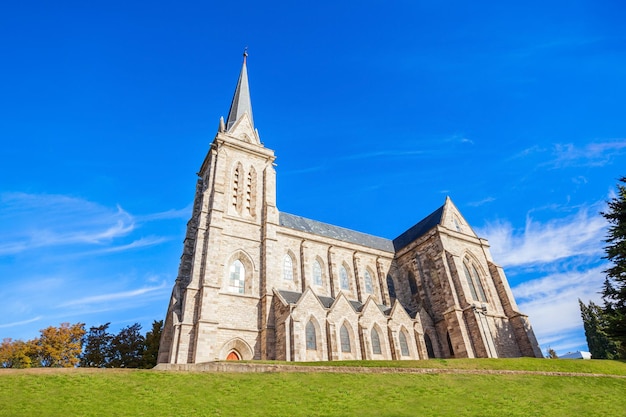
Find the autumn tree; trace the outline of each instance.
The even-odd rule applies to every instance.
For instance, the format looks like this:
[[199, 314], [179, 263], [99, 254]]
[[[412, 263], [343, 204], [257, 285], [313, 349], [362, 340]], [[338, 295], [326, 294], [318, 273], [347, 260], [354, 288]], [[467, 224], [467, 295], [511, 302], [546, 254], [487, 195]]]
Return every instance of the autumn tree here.
[[85, 333], [84, 323], [78, 323], [71, 325], [68, 323], [62, 323], [59, 328], [51, 326], [40, 331], [40, 338], [34, 341], [35, 358], [38, 366], [47, 367], [72, 367], [78, 364], [80, 355], [82, 350], [82, 338]]
[[24, 342], [20, 340], [13, 340], [10, 338], [5, 338], [0, 345], [0, 368], [29, 368], [33, 365], [34, 347], [33, 342]]
[[111, 323], [107, 323], [103, 325], [91, 327], [85, 335], [83, 339], [84, 349], [80, 359], [80, 366], [85, 367], [108, 367], [112, 356], [111, 346], [114, 336], [106, 331]]
[[618, 358], [618, 344], [611, 339], [607, 333], [607, 322], [606, 315], [603, 308], [591, 301], [586, 306], [579, 298], [579, 303], [588, 347], [593, 359], [614, 359]]
[[150, 368], [155, 367], [157, 363], [160, 340], [163, 328], [163, 320], [154, 320], [152, 324], [152, 329], [146, 333], [144, 344], [144, 348], [142, 360], [142, 368]]
[[609, 222], [608, 236], [606, 240], [605, 255], [612, 265], [605, 271], [606, 277], [602, 294], [605, 303], [604, 312], [606, 316], [607, 330], [608, 335], [615, 341], [621, 344], [623, 358], [626, 353], [626, 176], [619, 179], [622, 184], [617, 184], [617, 195], [608, 202], [608, 210], [602, 214]]

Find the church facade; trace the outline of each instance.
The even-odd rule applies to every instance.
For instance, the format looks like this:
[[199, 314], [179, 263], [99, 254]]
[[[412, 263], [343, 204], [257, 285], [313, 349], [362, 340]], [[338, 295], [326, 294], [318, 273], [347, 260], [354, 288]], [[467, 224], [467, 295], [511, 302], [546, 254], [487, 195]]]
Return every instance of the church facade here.
[[542, 357], [541, 352], [527, 317], [519, 311], [503, 270], [492, 259], [487, 241], [477, 236], [449, 197], [438, 209], [393, 240], [378, 237], [282, 212], [276, 206], [274, 152], [264, 147], [254, 126], [245, 56], [244, 61], [227, 120], [220, 119], [219, 129], [200, 168], [192, 214], [188, 223], [180, 265], [168, 308], [159, 351], [158, 363], [189, 364], [225, 360], [252, 359], [298, 361], [453, 358]]

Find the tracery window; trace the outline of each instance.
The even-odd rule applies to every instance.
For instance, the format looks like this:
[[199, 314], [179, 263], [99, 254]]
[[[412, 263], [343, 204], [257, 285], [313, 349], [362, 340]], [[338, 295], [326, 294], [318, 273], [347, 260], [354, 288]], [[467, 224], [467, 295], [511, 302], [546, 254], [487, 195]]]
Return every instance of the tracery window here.
[[340, 333], [341, 351], [344, 352], [351, 352], [350, 338], [349, 333], [347, 329], [345, 324], [341, 326]]
[[378, 333], [376, 329], [373, 327], [371, 331], [371, 336], [372, 350], [373, 354], [380, 354], [382, 353], [381, 349], [380, 338]]
[[309, 350], [316, 350], [317, 348], [316, 335], [316, 331], [315, 326], [312, 321], [310, 319], [306, 326], [306, 348]]
[[402, 356], [409, 356], [409, 350], [406, 336], [404, 330], [399, 331], [399, 341], [401, 353]]
[[283, 267], [283, 279], [286, 280], [293, 281], [293, 261], [290, 255], [288, 255], [288, 254], [284, 256]]
[[477, 270], [475, 266], [470, 264], [469, 268], [467, 263], [464, 263], [463, 265], [465, 276], [469, 286], [472, 299], [478, 301], [487, 302], [486, 296]]
[[320, 263], [316, 260], [315, 260], [313, 264], [313, 281], [314, 285], [321, 286], [323, 285], [322, 280], [322, 271]]
[[350, 287], [348, 278], [348, 274], [346, 268], [343, 266], [341, 266], [340, 271], [340, 285], [341, 289], [348, 290], [349, 290]]
[[240, 260], [235, 260], [231, 265], [229, 271], [229, 280], [228, 291], [234, 293], [243, 294], [245, 286], [245, 270], [244, 266]]
[[372, 278], [370, 273], [366, 270], [364, 274], [365, 288], [365, 292], [369, 294], [372, 294], [373, 292], [373, 283]]

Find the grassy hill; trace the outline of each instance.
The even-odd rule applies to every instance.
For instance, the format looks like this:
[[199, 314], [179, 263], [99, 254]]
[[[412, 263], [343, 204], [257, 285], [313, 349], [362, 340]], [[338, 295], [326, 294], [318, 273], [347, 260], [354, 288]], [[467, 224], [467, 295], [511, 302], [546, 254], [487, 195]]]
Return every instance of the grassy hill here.
[[[376, 416], [575, 416], [626, 416], [626, 363], [615, 361], [576, 361], [537, 359], [478, 359], [472, 360], [435, 360], [408, 362], [328, 362], [308, 365], [396, 368], [410, 367], [445, 370], [446, 373], [406, 374], [373, 369], [372, 373], [289, 372], [236, 374], [232, 373], [163, 372], [147, 370], [51, 369], [17, 370], [0, 370], [0, 416]], [[514, 370], [527, 373], [506, 373], [472, 374], [476, 371]], [[540, 372], [587, 374], [583, 376], [536, 374]], [[459, 369], [459, 373], [448, 373], [452, 369]]]

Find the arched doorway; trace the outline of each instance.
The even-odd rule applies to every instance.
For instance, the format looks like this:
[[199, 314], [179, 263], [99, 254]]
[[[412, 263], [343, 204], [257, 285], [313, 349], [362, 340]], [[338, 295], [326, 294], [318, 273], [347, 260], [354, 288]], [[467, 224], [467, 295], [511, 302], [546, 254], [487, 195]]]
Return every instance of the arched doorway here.
[[226, 360], [229, 361], [236, 361], [241, 360], [241, 358], [238, 352], [234, 350], [233, 350], [227, 355]]

